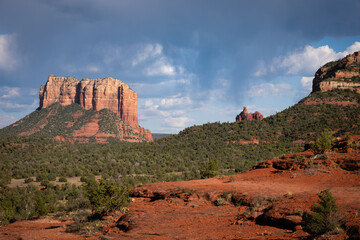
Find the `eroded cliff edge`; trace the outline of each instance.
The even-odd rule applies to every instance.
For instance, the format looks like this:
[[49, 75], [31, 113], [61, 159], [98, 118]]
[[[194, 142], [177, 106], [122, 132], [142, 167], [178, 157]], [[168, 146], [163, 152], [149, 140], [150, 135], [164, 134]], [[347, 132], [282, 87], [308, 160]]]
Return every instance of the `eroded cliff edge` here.
[[137, 108], [137, 93], [131, 89], [128, 85], [121, 81], [110, 77], [101, 79], [94, 79], [84, 78], [80, 81], [73, 77], [58, 77], [53, 75], [49, 75], [47, 82], [40, 87], [39, 96], [40, 101], [39, 110], [49, 107], [55, 103], [59, 103], [60, 105], [65, 107], [75, 103], [78, 104], [86, 110], [90, 110], [99, 111], [103, 109], [107, 109], [114, 113], [125, 123], [131, 126], [134, 132], [142, 136], [148, 141], [152, 141], [152, 136], [150, 131], [139, 126]]
[[337, 61], [327, 63], [323, 66], [317, 71], [313, 80], [312, 92], [324, 92], [335, 89], [347, 89], [355, 91], [360, 93], [360, 51], [348, 55], [344, 58]]

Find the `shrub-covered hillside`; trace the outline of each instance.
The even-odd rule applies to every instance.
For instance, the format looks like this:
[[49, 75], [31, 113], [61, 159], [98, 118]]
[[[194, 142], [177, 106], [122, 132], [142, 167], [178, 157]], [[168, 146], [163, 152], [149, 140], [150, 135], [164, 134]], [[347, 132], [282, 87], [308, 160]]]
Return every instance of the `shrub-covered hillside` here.
[[310, 95], [291, 107], [261, 121], [245, 121], [238, 123], [209, 123], [199, 126], [189, 127], [178, 134], [169, 136], [151, 143], [140, 143], [112, 142], [108, 144], [74, 144], [52, 140], [43, 136], [29, 137], [2, 137], [0, 144], [0, 173], [3, 179], [18, 178], [50, 174], [58, 176], [69, 176], [101, 175], [105, 178], [111, 177], [128, 176], [131, 184], [137, 184], [151, 181], [174, 180], [199, 178], [201, 170], [205, 169], [209, 161], [219, 161], [222, 174], [246, 171], [259, 161], [269, 159], [287, 153], [301, 150], [304, 143], [315, 139], [317, 134], [325, 128], [332, 129], [335, 136], [350, 134], [360, 134], [360, 94], [351, 91], [341, 90], [335, 90], [324, 93], [318, 92]]
[[76, 103], [68, 106], [61, 106], [58, 102], [46, 108], [38, 109], [17, 122], [0, 130], [0, 137], [17, 136], [54, 137], [58, 137], [72, 141], [79, 142], [106, 142], [111, 141], [114, 139], [119, 139], [131, 141], [146, 141], [144, 136], [135, 131], [130, 125], [126, 123], [118, 116], [113, 112], [107, 109], [103, 109], [97, 112], [93, 110], [86, 110]]

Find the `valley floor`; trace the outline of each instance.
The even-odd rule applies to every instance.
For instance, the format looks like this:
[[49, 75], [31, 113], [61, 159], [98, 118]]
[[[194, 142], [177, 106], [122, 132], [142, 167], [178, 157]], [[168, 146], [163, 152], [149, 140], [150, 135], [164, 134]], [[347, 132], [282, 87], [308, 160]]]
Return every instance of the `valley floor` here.
[[[344, 232], [337, 235], [327, 236], [331, 239], [345, 239], [350, 236], [359, 238], [360, 220], [360, 176], [359, 172], [360, 164], [360, 149], [351, 149], [346, 152], [330, 152], [325, 159], [314, 158], [313, 153], [309, 151], [287, 155], [281, 158], [267, 161], [255, 166], [253, 171], [237, 175], [200, 180], [173, 182], [164, 182], [149, 184], [131, 190], [132, 201], [129, 207], [129, 211], [108, 225], [103, 232], [93, 235], [88, 239], [264, 239], [305, 239], [310, 236], [301, 227], [302, 220], [301, 213], [308, 212], [310, 208], [318, 199], [316, 194], [325, 189], [329, 189], [336, 199], [343, 219]], [[77, 239], [86, 238], [79, 235], [65, 233], [65, 225], [71, 223], [45, 219], [30, 221], [22, 221], [0, 228], [0, 239]]]

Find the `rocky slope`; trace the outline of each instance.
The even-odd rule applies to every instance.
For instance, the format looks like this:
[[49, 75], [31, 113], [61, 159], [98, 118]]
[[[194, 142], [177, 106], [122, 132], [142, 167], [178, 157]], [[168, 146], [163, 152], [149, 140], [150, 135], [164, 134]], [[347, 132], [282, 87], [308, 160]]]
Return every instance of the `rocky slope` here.
[[113, 78], [95, 79], [83, 79], [79, 82], [76, 78], [70, 77], [57, 77], [50, 75], [46, 83], [40, 87], [39, 97], [40, 99], [40, 106], [36, 111], [15, 123], [5, 128], [0, 130], [0, 135], [5, 136], [12, 136], [16, 135], [21, 136], [37, 135], [53, 137], [60, 140], [75, 142], [87, 142], [92, 141], [104, 143], [114, 139], [133, 142], [146, 141], [152, 141], [152, 136], [150, 131], [139, 126], [138, 122], [137, 103], [137, 94], [121, 81]]
[[254, 113], [248, 113], [248, 111], [246, 107], [244, 107], [242, 112], [236, 116], [236, 122], [238, 122], [246, 120], [263, 120], [263, 115], [257, 111]]
[[320, 91], [323, 92], [335, 89], [349, 89], [360, 93], [360, 51], [349, 55], [342, 59], [334, 62], [330, 62], [326, 64], [317, 71], [314, 78], [313, 83], [312, 92], [316, 92]]

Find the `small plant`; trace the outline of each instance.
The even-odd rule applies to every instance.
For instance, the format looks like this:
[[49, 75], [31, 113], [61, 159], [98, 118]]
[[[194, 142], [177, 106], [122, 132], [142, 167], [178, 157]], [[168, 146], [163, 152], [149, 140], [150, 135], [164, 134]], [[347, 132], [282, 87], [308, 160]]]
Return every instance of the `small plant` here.
[[271, 196], [273, 197], [269, 197], [265, 200], [271, 202], [276, 202], [282, 199], [284, 197], [282, 196]]
[[317, 203], [313, 204], [311, 208], [312, 214], [304, 214], [303, 217], [305, 224], [304, 230], [315, 236], [318, 236], [335, 230], [340, 227], [340, 222], [341, 218], [338, 212], [338, 207], [336, 204], [336, 199], [332, 196], [331, 192], [327, 189], [322, 191], [318, 195], [319, 199]]
[[58, 181], [61, 182], [67, 182], [67, 178], [65, 177], [60, 177]]
[[24, 181], [25, 183], [29, 183], [33, 182], [33, 178], [29, 177], [30, 178], [26, 178]]
[[232, 192], [230, 191], [226, 192], [224, 192], [223, 195], [224, 199], [228, 202], [230, 202], [232, 198]]
[[297, 155], [295, 158], [295, 162], [298, 163], [303, 161], [307, 158], [306, 157], [305, 155]]
[[289, 197], [293, 195], [293, 193], [291, 192], [289, 192], [285, 194], [285, 197]]
[[301, 216], [302, 217], [304, 213], [302, 209], [297, 209], [295, 214]]
[[223, 206], [227, 204], [227, 203], [226, 199], [222, 198], [223, 197], [218, 197], [215, 201], [215, 205], [218, 206]]

